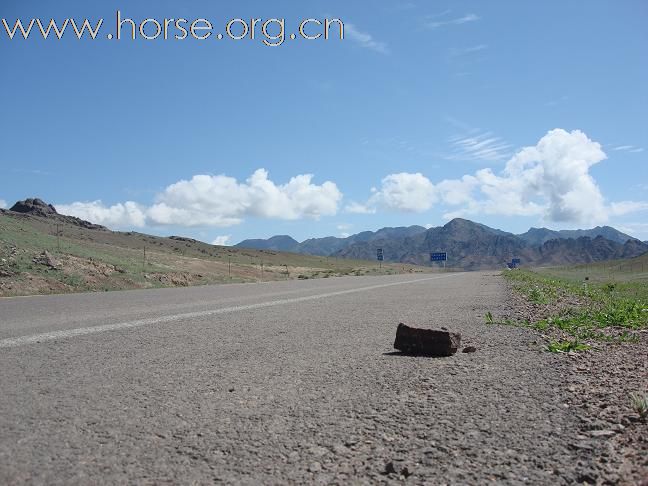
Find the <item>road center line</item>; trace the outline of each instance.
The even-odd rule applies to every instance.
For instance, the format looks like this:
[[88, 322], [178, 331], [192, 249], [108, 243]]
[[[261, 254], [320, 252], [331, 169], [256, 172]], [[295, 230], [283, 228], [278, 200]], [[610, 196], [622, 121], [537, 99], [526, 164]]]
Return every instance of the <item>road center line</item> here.
[[447, 274], [445, 275], [369, 286], [307, 296], [269, 301], [259, 303], [228, 307], [211, 310], [178, 314], [168, 316], [136, 320], [110, 324], [49, 332], [38, 334], [8, 338], [0, 340], [0, 348], [8, 348], [31, 344], [92, 334], [140, 327], [155, 324], [169, 323], [186, 319], [198, 318], [258, 309], [323, 299], [343, 295], [408, 284], [424, 282], [454, 276], [458, 274]]

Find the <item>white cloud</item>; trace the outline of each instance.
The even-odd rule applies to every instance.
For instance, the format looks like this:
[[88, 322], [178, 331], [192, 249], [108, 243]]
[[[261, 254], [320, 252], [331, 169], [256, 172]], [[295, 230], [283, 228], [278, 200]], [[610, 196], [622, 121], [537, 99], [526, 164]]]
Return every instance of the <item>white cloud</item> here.
[[346, 36], [360, 46], [377, 52], [383, 54], [389, 54], [389, 50], [386, 43], [375, 40], [370, 34], [359, 31], [352, 23], [346, 23], [344, 28]]
[[155, 225], [200, 226], [225, 227], [241, 223], [245, 217], [292, 220], [304, 218], [318, 219], [322, 216], [333, 215], [337, 213], [342, 194], [333, 182], [328, 181], [320, 185], [312, 184], [313, 176], [309, 174], [294, 176], [287, 184], [279, 185], [268, 179], [268, 172], [259, 168], [244, 182], [239, 182], [234, 178], [223, 175], [214, 176], [198, 175], [189, 180], [182, 180], [170, 185], [161, 193], [157, 195], [155, 203], [148, 208], [133, 202], [128, 202], [107, 207], [99, 201], [85, 203], [80, 201], [69, 205], [58, 205], [57, 209], [62, 213], [76, 216], [108, 226], [117, 227]]
[[293, 220], [304, 218], [318, 219], [323, 216], [336, 214], [342, 195], [335, 184], [329, 181], [319, 185], [312, 184], [312, 175], [297, 175], [284, 185], [278, 185], [268, 179], [268, 172], [263, 169], [257, 169], [244, 183], [240, 183], [234, 178], [222, 175], [217, 176], [197, 175], [188, 181], [183, 180], [169, 186], [157, 198], [157, 203], [150, 208], [149, 217], [154, 224], [174, 224], [188, 226], [229, 226], [240, 223], [244, 217]]
[[7, 204], [5, 200], [1, 199], [0, 200], [0, 209], [5, 209], [7, 208]]
[[352, 224], [342, 223], [343, 224], [338, 224], [336, 227], [339, 232], [340, 230], [340, 235], [342, 238], [346, 238], [350, 236], [350, 232], [349, 231], [353, 226]]
[[363, 204], [351, 201], [345, 208], [345, 212], [355, 214], [376, 214], [376, 209]]
[[606, 158], [600, 144], [589, 139], [583, 132], [576, 130], [570, 132], [560, 129], [550, 130], [535, 146], [523, 148], [510, 159], [501, 173], [497, 174], [488, 168], [479, 170], [472, 175], [466, 175], [459, 179], [445, 180], [435, 184], [420, 173], [414, 174], [403, 173], [389, 175], [383, 179], [381, 188], [370, 197], [367, 204], [368, 209], [383, 206], [393, 210], [424, 212], [438, 202], [453, 208], [443, 215], [448, 218], [478, 214], [517, 216], [540, 216], [549, 221], [583, 223], [605, 223], [610, 217], [648, 209], [648, 202], [623, 201], [607, 204], [589, 169]]
[[434, 203], [436, 198], [434, 186], [431, 181], [420, 173], [411, 174], [409, 173], [398, 173], [389, 175], [383, 179], [381, 187], [369, 200], [369, 206], [382, 206], [392, 210], [396, 210], [408, 212], [422, 212], [430, 209]]
[[230, 246], [231, 236], [232, 235], [221, 235], [217, 237], [212, 241], [212, 245], [221, 246]]
[[75, 202], [68, 205], [56, 204], [56, 211], [62, 214], [74, 216], [94, 223], [116, 228], [137, 227], [143, 227], [146, 223], [146, 208], [134, 202], [130, 201], [109, 206], [105, 206], [101, 200], [87, 202]]
[[471, 130], [469, 134], [465, 135], [458, 135], [450, 138], [449, 140], [454, 149], [453, 153], [447, 158], [454, 160], [493, 161], [499, 161], [509, 158], [512, 152], [512, 146], [500, 138], [489, 132], [481, 132], [478, 130]]
[[641, 211], [648, 210], [648, 202], [622, 201], [620, 202], [610, 203], [610, 215], [615, 216], [619, 216], [635, 212]]
[[[443, 26], [452, 25], [459, 25], [467, 23], [476, 21], [481, 18], [472, 12], [461, 17], [451, 19], [447, 18], [439, 20], [430, 20], [425, 24], [427, 28], [435, 29]], [[447, 11], [442, 14], [434, 17], [435, 18], [442, 18], [447, 16], [451, 12]]]
[[640, 222], [631, 222], [627, 223], [624, 223], [616, 226], [619, 230], [629, 235], [637, 238], [643, 241], [648, 241], [648, 223]]
[[622, 145], [614, 147], [613, 146], [613, 150], [618, 151], [622, 151], [632, 153], [640, 153], [644, 151], [644, 148], [631, 145]]

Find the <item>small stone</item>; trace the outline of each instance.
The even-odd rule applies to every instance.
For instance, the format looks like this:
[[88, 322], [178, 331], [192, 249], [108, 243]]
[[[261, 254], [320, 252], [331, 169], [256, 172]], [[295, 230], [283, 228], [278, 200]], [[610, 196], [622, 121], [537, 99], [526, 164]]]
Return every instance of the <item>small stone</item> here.
[[577, 479], [578, 483], [592, 484], [596, 484], [597, 480], [597, 475], [595, 471], [591, 470], [586, 470], [580, 472]]
[[322, 469], [322, 465], [318, 462], [313, 462], [308, 466], [308, 470], [311, 472], [320, 472]]
[[287, 458], [288, 462], [293, 463], [299, 461], [300, 457], [299, 453], [295, 451], [293, 451], [289, 453]]
[[385, 466], [385, 468], [383, 474], [387, 475], [392, 474], [396, 474], [397, 472], [392, 461], [389, 461]]
[[314, 446], [310, 448], [309, 447], [309, 452], [313, 455], [318, 457], [326, 455], [329, 451], [329, 450], [323, 447], [319, 446]]
[[589, 432], [592, 437], [609, 437], [613, 436], [617, 433], [616, 432], [612, 430], [593, 430]]
[[466, 346], [468, 347], [464, 347], [462, 351], [464, 353], [475, 353], [477, 350], [478, 349], [474, 346]]

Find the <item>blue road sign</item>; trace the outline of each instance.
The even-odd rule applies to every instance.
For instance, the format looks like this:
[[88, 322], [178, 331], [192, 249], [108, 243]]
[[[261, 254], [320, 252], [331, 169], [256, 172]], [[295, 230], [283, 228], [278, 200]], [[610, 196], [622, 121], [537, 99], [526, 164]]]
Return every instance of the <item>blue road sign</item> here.
[[447, 252], [434, 252], [430, 253], [430, 261], [446, 261], [447, 259]]
[[378, 248], [380, 249], [377, 249], [377, 260], [379, 261], [383, 261], [384, 259], [383, 249], [382, 248]]

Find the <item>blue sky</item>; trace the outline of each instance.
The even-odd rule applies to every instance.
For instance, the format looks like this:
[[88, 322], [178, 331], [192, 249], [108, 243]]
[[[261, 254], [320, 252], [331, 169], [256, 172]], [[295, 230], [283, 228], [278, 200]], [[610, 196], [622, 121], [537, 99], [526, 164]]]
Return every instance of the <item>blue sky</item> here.
[[[70, 30], [61, 40], [37, 38], [10, 40], [0, 25], [1, 95], [0, 204], [10, 205], [17, 199], [39, 196], [66, 212], [118, 229], [134, 229], [161, 235], [182, 234], [210, 242], [288, 234], [298, 239], [413, 224], [438, 226], [457, 215], [513, 232], [523, 232], [531, 226], [570, 228], [609, 224], [648, 240], [648, 36], [648, 5], [644, 1], [442, 2], [332, 1], [286, 2], [141, 1], [135, 2], [29, 1], [5, 0], [0, 7], [0, 16], [12, 26], [16, 19], [106, 19], [98, 39], [78, 41]], [[285, 18], [287, 36], [304, 19], [340, 18], [345, 24], [345, 40], [289, 40], [278, 47], [266, 47], [260, 40], [214, 39], [231, 18]], [[214, 36], [204, 41], [106, 39], [114, 29], [116, 9], [131, 19], [206, 18], [214, 23]]]

